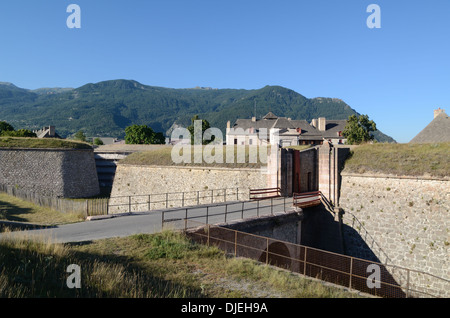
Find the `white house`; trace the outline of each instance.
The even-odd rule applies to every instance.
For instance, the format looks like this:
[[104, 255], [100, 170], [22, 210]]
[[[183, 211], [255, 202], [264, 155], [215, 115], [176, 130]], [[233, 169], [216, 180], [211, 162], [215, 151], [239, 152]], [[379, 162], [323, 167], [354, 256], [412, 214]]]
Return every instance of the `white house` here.
[[325, 140], [335, 144], [342, 144], [346, 141], [342, 133], [347, 122], [346, 120], [327, 120], [323, 117], [317, 119], [313, 119], [310, 124], [305, 120], [292, 120], [291, 118], [279, 117], [270, 112], [261, 119], [251, 118], [253, 119], [237, 119], [232, 128], [229, 120], [227, 124], [226, 135], [226, 145], [253, 145], [276, 144], [283, 146], [302, 145], [311, 144], [315, 145], [320, 144]]

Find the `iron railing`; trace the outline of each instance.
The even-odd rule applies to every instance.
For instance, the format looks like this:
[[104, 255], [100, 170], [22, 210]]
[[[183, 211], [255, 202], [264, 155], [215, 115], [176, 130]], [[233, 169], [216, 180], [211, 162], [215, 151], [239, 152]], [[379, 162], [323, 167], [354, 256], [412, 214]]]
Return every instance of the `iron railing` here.
[[290, 204], [290, 198], [286, 197], [278, 197], [263, 200], [249, 201], [229, 202], [221, 203], [214, 205], [194, 206], [161, 211], [161, 222], [163, 230], [170, 222], [170, 229], [182, 229], [186, 230], [188, 222], [193, 221], [202, 222], [202, 224], [209, 224], [226, 223], [227, 221], [247, 218], [250, 217], [257, 217], [265, 215], [273, 215], [276, 213], [283, 212], [292, 207]]
[[227, 188], [223, 189], [210, 189], [190, 191], [163, 193], [157, 193], [141, 195], [117, 196], [109, 198], [108, 205], [108, 214], [121, 213], [144, 212], [155, 210], [176, 208], [179, 207], [194, 206], [224, 202], [244, 200], [248, 198], [248, 192], [241, 190], [238, 188]]
[[[315, 278], [375, 296], [389, 298], [430, 297], [434, 298], [443, 297], [448, 297], [450, 293], [450, 280], [444, 279], [428, 273], [397, 266], [384, 264], [335, 253], [297, 244], [287, 242], [243, 232], [210, 224], [205, 225], [191, 220], [187, 220], [191, 224], [187, 226], [186, 234], [196, 242], [210, 246], [215, 246], [236, 257], [247, 257], [268, 264], [280, 267], [311, 277]], [[398, 280], [397, 277], [406, 277], [406, 280]]]
[[274, 188], [254, 189], [250, 189], [249, 192], [249, 199], [252, 200], [259, 200], [264, 199], [281, 197], [281, 190], [278, 186]]
[[293, 193], [293, 205], [297, 207], [304, 208], [316, 206], [321, 204], [321, 199], [322, 195], [320, 191], [312, 191], [314, 192]]

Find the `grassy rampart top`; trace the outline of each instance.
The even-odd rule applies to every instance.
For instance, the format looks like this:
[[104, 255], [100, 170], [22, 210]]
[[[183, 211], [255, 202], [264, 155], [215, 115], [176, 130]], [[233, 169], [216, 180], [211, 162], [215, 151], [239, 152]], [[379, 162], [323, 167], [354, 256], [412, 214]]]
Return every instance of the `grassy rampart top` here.
[[445, 143], [404, 144], [385, 144], [385, 143], [361, 145], [353, 149], [345, 163], [344, 172], [353, 173], [380, 173], [393, 175], [414, 176], [450, 177], [450, 142]]
[[[193, 166], [241, 168], [259, 168], [265, 165], [267, 160], [265, 156], [260, 156], [260, 152], [265, 151], [264, 148], [260, 148], [255, 146], [202, 146], [202, 151], [195, 150], [193, 146], [186, 146], [182, 149], [171, 147], [162, 147], [147, 151], [135, 152], [120, 161], [120, 164], [139, 165], [172, 166]], [[270, 154], [270, 148], [267, 148], [267, 154]], [[180, 158], [184, 156], [187, 156], [182, 160]], [[240, 158], [244, 158], [242, 161]]]
[[41, 149], [92, 149], [92, 146], [86, 143], [66, 140], [61, 139], [45, 138], [30, 138], [8, 137], [0, 137], [0, 148], [18, 148]]

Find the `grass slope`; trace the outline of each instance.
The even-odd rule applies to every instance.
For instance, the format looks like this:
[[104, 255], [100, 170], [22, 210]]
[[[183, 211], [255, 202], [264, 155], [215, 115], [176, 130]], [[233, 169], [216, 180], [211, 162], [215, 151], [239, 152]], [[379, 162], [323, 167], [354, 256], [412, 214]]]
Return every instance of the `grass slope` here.
[[84, 215], [73, 213], [63, 213], [44, 207], [38, 206], [29, 202], [4, 193], [0, 193], [0, 221], [8, 221], [26, 223], [30, 223], [38, 225], [47, 225], [45, 226], [70, 223], [84, 220]]
[[[175, 166], [198, 166], [219, 167], [242, 168], [260, 168], [268, 160], [263, 151], [270, 155], [270, 147], [267, 147], [266, 149], [254, 146], [212, 146], [202, 146], [201, 151], [199, 147], [195, 150], [193, 146], [186, 146], [181, 149], [169, 146], [163, 146], [152, 150], [133, 153], [120, 161], [121, 164], [140, 165]], [[183, 161], [179, 162], [177, 158], [180, 158], [184, 157]], [[230, 156], [229, 160], [226, 158]]]
[[82, 142], [72, 141], [59, 139], [47, 138], [31, 138], [9, 137], [0, 137], [0, 148], [34, 148], [57, 149], [92, 149], [92, 146], [86, 143]]
[[357, 173], [380, 173], [396, 175], [415, 176], [450, 177], [450, 142], [446, 143], [403, 144], [388, 144], [380, 143], [363, 145], [353, 148], [348, 159], [346, 160], [345, 165], [344, 172]]
[[[151, 235], [136, 235], [125, 238], [106, 239], [79, 245], [62, 245], [44, 241], [34, 242], [24, 239], [0, 240], [0, 258], [3, 266], [0, 271], [0, 297], [88, 297], [92, 298], [113, 297], [138, 298], [146, 297], [155, 298], [182, 298], [251, 297], [255, 298], [270, 297], [359, 297], [354, 293], [346, 292], [342, 289], [334, 287], [246, 259], [230, 258], [216, 248], [194, 244], [180, 233], [169, 231]], [[66, 271], [68, 264], [78, 264], [81, 268], [81, 289], [70, 289], [65, 285], [69, 275]]]

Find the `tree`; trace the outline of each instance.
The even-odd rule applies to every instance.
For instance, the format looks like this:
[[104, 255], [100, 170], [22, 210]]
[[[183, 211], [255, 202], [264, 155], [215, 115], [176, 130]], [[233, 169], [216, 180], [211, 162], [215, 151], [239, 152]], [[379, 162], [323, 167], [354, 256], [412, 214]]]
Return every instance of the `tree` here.
[[33, 132], [27, 129], [20, 129], [16, 131], [3, 131], [1, 132], [1, 136], [20, 137], [37, 137], [36, 133]]
[[0, 136], [19, 137], [37, 137], [37, 135], [33, 132], [27, 129], [20, 129], [16, 131], [13, 126], [8, 123], [4, 121], [0, 121]]
[[3, 134], [3, 132], [12, 131], [14, 131], [14, 127], [8, 123], [4, 121], [0, 121], [0, 134]]
[[358, 144], [369, 141], [375, 139], [371, 132], [377, 131], [376, 125], [374, 121], [369, 119], [368, 115], [361, 115], [358, 117], [355, 115], [350, 115], [347, 121], [347, 124], [344, 129], [343, 135], [347, 138], [347, 144]]
[[165, 144], [165, 139], [163, 133], [155, 133], [152, 128], [145, 125], [135, 125], [130, 126], [126, 127], [125, 132], [126, 136], [125, 137], [125, 143], [128, 144]]
[[152, 143], [155, 144], [165, 144], [166, 140], [164, 139], [166, 139], [163, 134], [162, 132], [159, 132], [154, 134]]
[[98, 137], [94, 139], [93, 142], [94, 145], [104, 145], [103, 141], [99, 138]]
[[194, 140], [195, 134], [194, 127], [195, 121], [200, 120], [201, 120], [202, 123], [201, 128], [201, 136], [198, 136], [201, 138], [203, 146], [213, 141], [215, 137], [216, 136], [212, 136], [211, 140], [204, 140], [203, 137], [204, 132], [208, 129], [211, 128], [209, 123], [207, 120], [203, 119], [204, 120], [199, 119], [198, 115], [196, 115], [190, 120], [192, 121], [192, 125], [188, 126], [187, 129], [190, 132], [191, 136], [191, 144], [194, 145]]
[[81, 141], [86, 142], [86, 137], [83, 131], [82, 130], [78, 131], [76, 134], [75, 132], [74, 139], [77, 140]]

